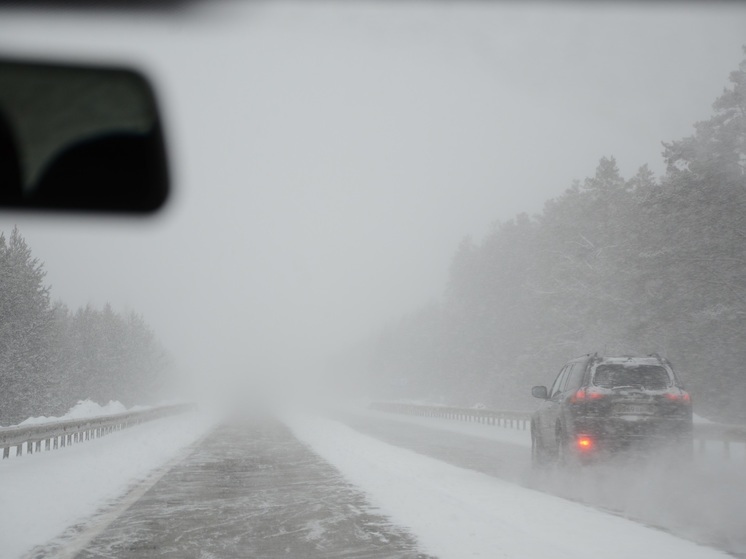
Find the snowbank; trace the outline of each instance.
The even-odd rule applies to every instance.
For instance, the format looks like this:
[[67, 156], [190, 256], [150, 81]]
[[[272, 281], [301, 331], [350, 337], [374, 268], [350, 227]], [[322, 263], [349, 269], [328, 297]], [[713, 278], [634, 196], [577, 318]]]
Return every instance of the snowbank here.
[[102, 406], [92, 400], [86, 399], [79, 402], [70, 409], [67, 413], [59, 417], [49, 416], [51, 417], [44, 416], [28, 418], [18, 425], [30, 425], [43, 424], [62, 420], [77, 419], [84, 419], [94, 417], [113, 415], [130, 411], [137, 411], [149, 408], [141, 406], [136, 406], [128, 410], [120, 401], [110, 401], [106, 404]]

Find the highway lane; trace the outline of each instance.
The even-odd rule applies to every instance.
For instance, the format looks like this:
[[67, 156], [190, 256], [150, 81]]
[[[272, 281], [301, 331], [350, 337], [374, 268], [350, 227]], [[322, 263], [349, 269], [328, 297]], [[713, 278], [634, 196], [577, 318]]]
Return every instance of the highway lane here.
[[[139, 559], [154, 557], [176, 558], [279, 557], [424, 558], [415, 538], [370, 508], [363, 493], [343, 480], [338, 472], [296, 440], [281, 422], [265, 417], [241, 417], [222, 424], [130, 506], [105, 527], [97, 517], [71, 531], [75, 534], [95, 534], [78, 552], [65, 554], [65, 538], [37, 550], [30, 557], [111, 558]], [[553, 469], [538, 471], [531, 468], [529, 447], [411, 423], [404, 416], [336, 411], [333, 417], [363, 434], [456, 465], [531, 488], [591, 505], [746, 558], [746, 473], [742, 463], [716, 470], [637, 460], [584, 469], [579, 473]]]
[[[412, 536], [372, 510], [361, 493], [342, 479], [338, 472], [296, 440], [280, 422], [271, 418], [243, 417], [221, 425], [205, 439], [181, 462], [168, 471], [140, 498], [88, 543], [75, 557], [82, 559], [116, 558], [121, 559], [163, 558], [188, 559], [289, 557], [315, 559], [341, 557], [357, 559], [396, 558], [423, 559]], [[34, 557], [65, 556], [65, 541], [60, 541], [36, 551]], [[100, 530], [94, 517], [88, 525], [76, 527], [75, 531]]]
[[531, 467], [530, 447], [439, 429], [435, 420], [432, 428], [407, 421], [407, 417], [371, 412], [337, 411], [333, 417], [360, 432], [386, 442], [462, 467], [477, 471], [534, 489], [593, 506], [675, 534], [690, 540], [722, 549], [738, 557], [746, 557], [746, 467], [741, 463], [723, 463], [716, 467], [699, 463], [687, 465], [658, 457], [627, 456], [607, 464], [602, 464], [574, 471], [552, 468], [537, 470]]

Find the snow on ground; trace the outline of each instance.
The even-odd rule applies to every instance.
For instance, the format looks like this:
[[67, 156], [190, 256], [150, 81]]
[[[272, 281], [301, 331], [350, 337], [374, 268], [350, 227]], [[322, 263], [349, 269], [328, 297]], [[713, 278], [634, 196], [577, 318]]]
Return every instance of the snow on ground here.
[[119, 414], [129, 411], [135, 411], [145, 409], [143, 406], [135, 407], [129, 410], [119, 401], [110, 401], [103, 406], [91, 400], [87, 399], [79, 402], [74, 406], [65, 414], [59, 417], [48, 416], [31, 417], [18, 424], [24, 426], [42, 424], [65, 420], [82, 419]]
[[383, 443], [332, 420], [312, 417], [288, 415], [285, 419], [294, 434], [335, 467], [351, 482], [365, 491], [371, 503], [398, 524], [409, 529], [419, 539], [424, 551], [444, 559], [473, 557], [504, 558], [611, 559], [674, 557], [678, 559], [692, 558], [728, 557], [725, 553], [698, 545], [671, 535], [580, 504], [528, 489], [476, 472], [456, 467], [411, 451]]
[[155, 420], [108, 435], [102, 438], [84, 442], [56, 450], [0, 461], [0, 556], [6, 559], [20, 558], [35, 547], [61, 535], [67, 528], [83, 521], [124, 495], [135, 485], [142, 482], [176, 457], [188, 446], [209, 431], [216, 421], [205, 414], [191, 413]]

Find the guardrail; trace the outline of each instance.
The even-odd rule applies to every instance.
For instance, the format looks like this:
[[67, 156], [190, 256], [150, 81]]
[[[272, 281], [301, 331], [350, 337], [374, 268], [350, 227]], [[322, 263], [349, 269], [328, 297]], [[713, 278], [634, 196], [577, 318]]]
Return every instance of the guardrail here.
[[425, 417], [434, 417], [481, 423], [526, 430], [530, 424], [531, 412], [505, 411], [475, 408], [464, 408], [441, 406], [432, 406], [391, 402], [375, 402], [370, 405], [371, 409], [381, 411]]
[[[390, 402], [374, 402], [369, 406], [375, 410], [424, 417], [433, 417], [481, 423], [525, 430], [530, 426], [531, 412], [493, 410], [489, 409], [449, 407]], [[707, 442], [713, 442], [722, 443], [723, 455], [727, 460], [731, 458], [731, 444], [746, 444], [746, 426], [714, 423], [694, 423], [693, 436], [698, 452], [704, 454]]]
[[178, 404], [139, 411], [82, 419], [65, 420], [34, 425], [0, 428], [0, 447], [3, 459], [10, 458], [11, 448], [16, 447], [16, 456], [22, 456], [24, 445], [28, 454], [42, 451], [42, 445], [45, 451], [56, 449], [80, 442], [98, 438], [122, 429], [164, 417], [187, 412], [196, 409], [196, 404]]
[[707, 441], [713, 441], [722, 443], [723, 455], [726, 459], [730, 459], [731, 453], [731, 444], [734, 443], [746, 445], [746, 426], [714, 423], [694, 423], [694, 437], [699, 453], [704, 454]]

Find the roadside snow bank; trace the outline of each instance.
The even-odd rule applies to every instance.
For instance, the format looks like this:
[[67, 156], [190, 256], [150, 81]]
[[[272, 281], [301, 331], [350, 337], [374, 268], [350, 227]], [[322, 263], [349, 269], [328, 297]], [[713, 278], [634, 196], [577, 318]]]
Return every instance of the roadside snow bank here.
[[[88, 441], [56, 450], [10, 460], [0, 460], [0, 556], [6, 559], [20, 558], [36, 547], [62, 535], [68, 528], [85, 521], [101, 509], [114, 503], [136, 485], [147, 480], [213, 427], [217, 420], [204, 414], [191, 413], [155, 420], [114, 433], [102, 438]], [[118, 408], [115, 403], [109, 410]]]
[[424, 551], [444, 559], [468, 557], [538, 559], [548, 557], [556, 559], [614, 559], [670, 557], [700, 559], [729, 557], [724, 553], [698, 545], [657, 530], [557, 497], [526, 489], [480, 473], [456, 467], [411, 451], [383, 443], [334, 421], [312, 417], [287, 416], [286, 422], [296, 436], [339, 470], [348, 480], [366, 493], [371, 503], [398, 524], [409, 529], [419, 539]]
[[49, 423], [63, 420], [82, 419], [119, 414], [129, 411], [137, 411], [149, 408], [141, 406], [136, 406], [128, 410], [120, 401], [110, 401], [106, 404], [102, 406], [92, 400], [86, 399], [79, 402], [75, 405], [65, 414], [59, 417], [49, 416], [31, 417], [18, 424], [23, 426]]

